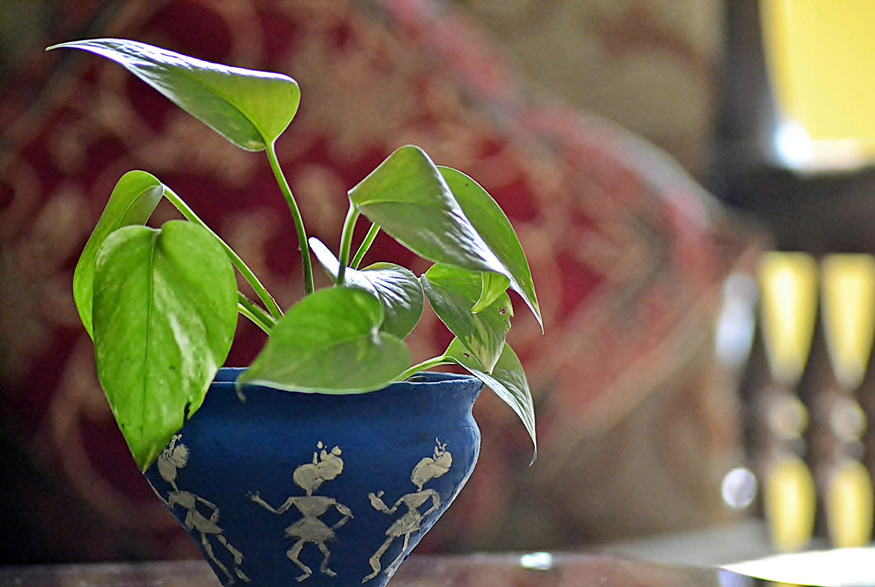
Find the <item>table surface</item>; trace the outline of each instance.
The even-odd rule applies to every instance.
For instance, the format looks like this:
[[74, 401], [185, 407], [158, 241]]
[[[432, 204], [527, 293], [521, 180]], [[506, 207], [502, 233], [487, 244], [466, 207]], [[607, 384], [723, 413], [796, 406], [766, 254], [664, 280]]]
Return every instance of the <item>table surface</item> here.
[[[391, 587], [483, 586], [546, 587], [583, 587], [587, 586], [640, 587], [755, 587], [776, 586], [780, 584], [739, 575], [722, 569], [683, 568], [600, 555], [534, 553], [530, 554], [488, 554], [457, 556], [413, 556], [403, 564], [391, 582]], [[171, 561], [119, 564], [113, 563], [97, 564], [0, 568], [0, 586], [47, 587], [218, 587], [219, 583], [205, 562], [199, 561]]]

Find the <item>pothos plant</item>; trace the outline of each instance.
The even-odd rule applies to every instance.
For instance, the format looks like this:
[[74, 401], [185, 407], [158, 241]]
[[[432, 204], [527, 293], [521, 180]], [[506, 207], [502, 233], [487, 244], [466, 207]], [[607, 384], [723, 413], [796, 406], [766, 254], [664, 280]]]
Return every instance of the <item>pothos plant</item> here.
[[[98, 376], [116, 420], [139, 467], [145, 471], [176, 432], [201, 406], [210, 384], [229, 353], [240, 314], [268, 333], [265, 345], [237, 382], [256, 383], [294, 392], [349, 394], [370, 392], [438, 365], [457, 364], [484, 382], [519, 415], [536, 448], [533, 401], [522, 365], [505, 340], [513, 310], [507, 289], [517, 292], [541, 325], [541, 315], [528, 263], [510, 222], [490, 195], [470, 177], [454, 169], [435, 165], [421, 148], [402, 146], [347, 193], [349, 205], [336, 254], [316, 238], [308, 238], [299, 208], [278, 160], [274, 144], [295, 116], [300, 100], [299, 84], [287, 75], [218, 65], [131, 40], [94, 38], [49, 47], [81, 49], [115, 61], [242, 150], [264, 152], [294, 222], [304, 275], [304, 296], [284, 312], [245, 262], [169, 187], [145, 171], [131, 171], [120, 178], [79, 259], [73, 278], [74, 299], [83, 325], [93, 340]], [[403, 341], [420, 320], [425, 299], [455, 337], [443, 354], [411, 366], [411, 355]], [[359, 266], [380, 231], [434, 264], [421, 276], [391, 262]], [[146, 223], [163, 197], [185, 217], [152, 229]], [[333, 287], [315, 290], [311, 254], [333, 280]], [[363, 215], [372, 224], [353, 253], [354, 227]], [[238, 289], [238, 274], [249, 287], [246, 294]]]

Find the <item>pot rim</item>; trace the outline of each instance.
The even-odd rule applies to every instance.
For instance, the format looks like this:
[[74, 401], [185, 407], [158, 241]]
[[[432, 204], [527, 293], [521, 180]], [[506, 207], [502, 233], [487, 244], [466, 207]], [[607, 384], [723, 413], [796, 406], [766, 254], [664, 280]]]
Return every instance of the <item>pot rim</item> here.
[[[403, 381], [394, 382], [380, 389], [385, 389], [412, 384], [423, 385], [433, 385], [455, 381], [461, 382], [480, 381], [477, 377], [468, 374], [428, 371], [424, 371], [414, 375]], [[211, 383], [211, 387], [224, 387], [235, 386], [236, 379], [248, 368], [244, 367], [221, 367]], [[261, 387], [271, 389], [279, 389], [260, 383], [245, 383], [240, 387], [244, 389]]]

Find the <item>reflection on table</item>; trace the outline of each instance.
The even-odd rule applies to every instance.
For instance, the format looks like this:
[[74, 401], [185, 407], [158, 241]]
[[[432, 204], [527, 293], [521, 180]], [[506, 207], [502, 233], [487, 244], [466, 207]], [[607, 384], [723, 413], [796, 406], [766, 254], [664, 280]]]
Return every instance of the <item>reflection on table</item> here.
[[[413, 556], [403, 565], [391, 583], [392, 587], [482, 586], [555, 587], [607, 586], [620, 587], [760, 587], [784, 585], [752, 578], [723, 569], [681, 568], [601, 555], [529, 553], [525, 554], [488, 554], [465, 556]], [[0, 585], [27, 587], [86, 587], [111, 585], [115, 587], [218, 587], [218, 582], [204, 561], [166, 561], [147, 563], [49, 566], [0, 569]]]

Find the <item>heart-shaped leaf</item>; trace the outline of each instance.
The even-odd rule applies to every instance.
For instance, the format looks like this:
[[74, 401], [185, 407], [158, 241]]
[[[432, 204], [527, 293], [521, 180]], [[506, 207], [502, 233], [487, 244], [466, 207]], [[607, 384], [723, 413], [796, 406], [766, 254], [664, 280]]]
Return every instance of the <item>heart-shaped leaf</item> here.
[[[423, 291], [419, 281], [413, 273], [404, 267], [389, 263], [376, 263], [361, 270], [357, 270], [347, 267], [344, 274], [344, 287], [354, 287], [367, 291], [379, 299], [383, 306], [385, 314], [381, 329], [403, 340], [414, 329], [421, 317], [424, 305]], [[309, 241], [310, 247], [322, 267], [331, 278], [336, 279], [339, 267], [339, 261], [325, 245], [315, 237], [311, 237]]]
[[451, 190], [466, 216], [483, 239], [507, 269], [511, 288], [520, 294], [535, 316], [543, 330], [543, 323], [532, 277], [524, 251], [509, 220], [490, 194], [469, 176], [455, 169], [439, 166], [439, 171]]
[[424, 306], [424, 296], [421, 284], [413, 272], [399, 265], [385, 262], [379, 262], [366, 266], [361, 270], [347, 269], [345, 279], [350, 287], [372, 288], [382, 303], [385, 311], [385, 318], [381, 329], [402, 339], [408, 336], [416, 326], [421, 318]]
[[111, 233], [123, 226], [143, 224], [148, 220], [164, 193], [164, 186], [157, 178], [143, 171], [130, 171], [119, 179], [100, 218], [85, 246], [74, 271], [73, 284], [74, 300], [81, 320], [87, 332], [93, 339], [92, 316], [92, 297], [96, 255], [99, 248]]
[[492, 251], [467, 218], [435, 165], [419, 147], [406, 146], [398, 149], [349, 192], [349, 197], [358, 210], [387, 233], [416, 254], [431, 261], [478, 271], [490, 271], [511, 277], [510, 273]]
[[141, 226], [126, 226], [115, 231], [106, 238], [98, 251], [94, 275], [93, 308], [94, 341], [98, 375], [117, 422], [139, 467], [144, 470], [157, 456], [172, 436], [200, 406], [211, 381], [227, 356], [235, 332], [237, 316], [237, 291], [234, 270], [224, 251], [212, 235], [199, 226], [184, 221], [170, 221], [159, 230]]
[[481, 274], [452, 266], [435, 264], [421, 278], [424, 290], [435, 312], [441, 320], [464, 346], [477, 360], [487, 373], [491, 372], [504, 348], [506, 335], [510, 328], [510, 321], [513, 311], [509, 296], [504, 292], [487, 307], [477, 313], [470, 311], [481, 293]]
[[60, 44], [48, 48], [69, 48], [86, 50], [116, 62], [164, 95], [184, 110], [200, 120], [238, 147], [251, 151], [262, 151], [283, 132], [296, 113], [300, 100], [300, 92], [296, 81], [285, 75], [222, 65], [194, 58], [136, 41], [120, 39], [91, 39]]
[[451, 360], [468, 370], [471, 374], [478, 378], [512, 408], [521, 420], [529, 434], [533, 443], [533, 454], [532, 463], [537, 457], [537, 443], [536, 439], [534, 405], [526, 375], [518, 358], [509, 345], [505, 344], [503, 351], [491, 374], [486, 372], [483, 367], [458, 339], [454, 339], [443, 356], [447, 359]]
[[248, 369], [238, 379], [239, 383], [257, 383], [291, 391], [343, 394], [361, 393], [382, 388], [398, 376], [410, 365], [409, 352], [403, 342], [393, 335], [379, 331], [383, 318], [383, 306], [373, 295], [359, 289], [333, 287], [314, 292], [290, 308], [273, 328], [267, 344]]

